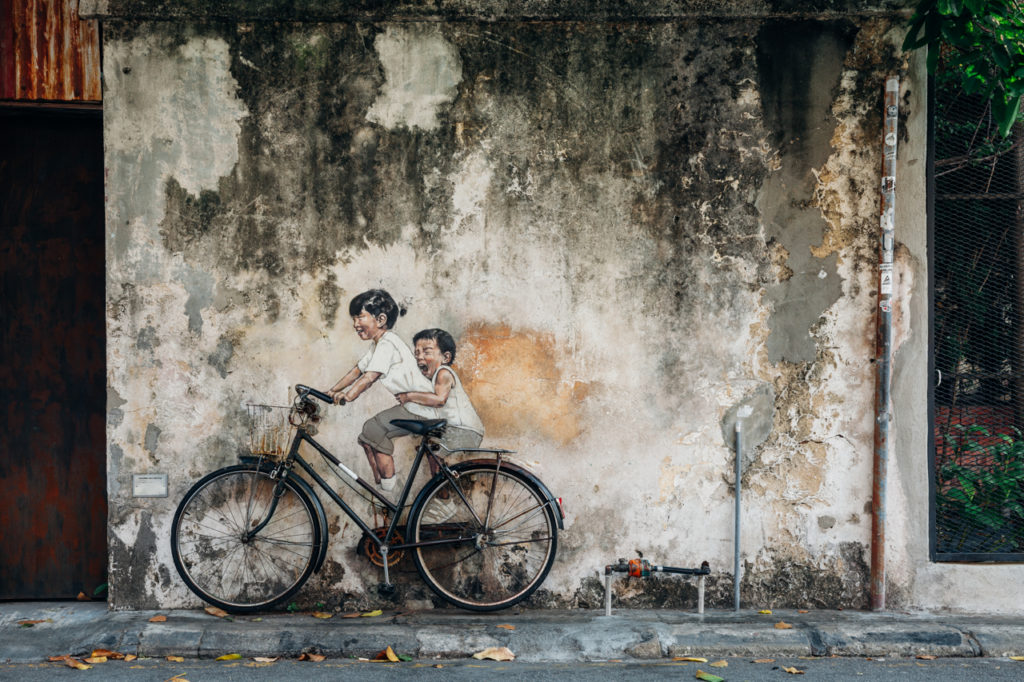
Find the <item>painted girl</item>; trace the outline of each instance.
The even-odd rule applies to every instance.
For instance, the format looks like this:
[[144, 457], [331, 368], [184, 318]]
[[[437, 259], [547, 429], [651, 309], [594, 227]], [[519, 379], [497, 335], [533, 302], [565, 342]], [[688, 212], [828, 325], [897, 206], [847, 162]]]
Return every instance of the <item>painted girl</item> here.
[[[349, 308], [355, 330], [360, 339], [371, 342], [370, 348], [357, 364], [327, 392], [336, 403], [353, 401], [378, 380], [384, 388], [396, 395], [409, 392], [432, 392], [431, 382], [422, 374], [409, 347], [392, 330], [400, 315], [404, 314], [389, 293], [380, 289], [374, 289], [360, 294], [352, 299]], [[358, 439], [365, 452], [376, 483], [386, 492], [395, 488], [394, 438], [409, 435], [408, 431], [394, 426], [389, 422], [396, 419], [424, 420], [437, 418], [436, 408], [408, 402], [383, 411], [366, 422]]]

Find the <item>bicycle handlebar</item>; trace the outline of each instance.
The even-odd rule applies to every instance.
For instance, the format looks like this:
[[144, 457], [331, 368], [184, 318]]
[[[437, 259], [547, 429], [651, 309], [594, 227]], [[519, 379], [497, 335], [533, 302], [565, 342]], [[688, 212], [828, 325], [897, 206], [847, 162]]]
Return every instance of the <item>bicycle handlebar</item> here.
[[[297, 384], [295, 388], [300, 395], [311, 395], [326, 403], [335, 404], [331, 397], [327, 394], [323, 392], [305, 385]], [[343, 405], [345, 404], [345, 400], [342, 398], [338, 404]]]

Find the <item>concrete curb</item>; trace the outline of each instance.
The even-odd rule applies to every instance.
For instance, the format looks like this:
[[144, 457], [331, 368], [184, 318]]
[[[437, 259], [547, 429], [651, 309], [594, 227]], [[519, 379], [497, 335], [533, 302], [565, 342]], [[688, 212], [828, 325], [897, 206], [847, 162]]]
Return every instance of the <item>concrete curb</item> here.
[[[1008, 656], [1024, 654], [1024, 618], [992, 618], [856, 612], [777, 612], [771, 616], [754, 613], [710, 612], [703, 616], [681, 611], [617, 611], [607, 618], [602, 611], [531, 611], [479, 615], [445, 610], [385, 614], [375, 618], [313, 618], [308, 614], [272, 614], [219, 619], [199, 610], [111, 612], [102, 604], [0, 604], [0, 662], [38, 662], [52, 655], [85, 654], [98, 647], [149, 657], [213, 658], [228, 653], [255, 656], [295, 656], [308, 651], [335, 657], [372, 657], [387, 646], [416, 658], [465, 658], [490, 646], [508, 646], [522, 662], [568, 662], [619, 659], [647, 660], [678, 656], [725, 657], [788, 657], [811, 656], [894, 657], [925, 655], [944, 657]], [[30, 629], [18, 625], [20, 620], [44, 620]], [[148, 622], [158, 612], [167, 615], [166, 622]], [[782, 619], [794, 627], [774, 627]]]

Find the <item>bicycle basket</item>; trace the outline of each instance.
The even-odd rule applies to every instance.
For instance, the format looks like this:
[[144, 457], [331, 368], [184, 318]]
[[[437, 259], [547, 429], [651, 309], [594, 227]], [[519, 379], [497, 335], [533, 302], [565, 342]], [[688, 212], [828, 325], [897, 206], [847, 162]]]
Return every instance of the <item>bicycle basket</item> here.
[[290, 407], [258, 404], [248, 404], [250, 450], [253, 455], [273, 460], [281, 460], [287, 455], [294, 427], [289, 422]]

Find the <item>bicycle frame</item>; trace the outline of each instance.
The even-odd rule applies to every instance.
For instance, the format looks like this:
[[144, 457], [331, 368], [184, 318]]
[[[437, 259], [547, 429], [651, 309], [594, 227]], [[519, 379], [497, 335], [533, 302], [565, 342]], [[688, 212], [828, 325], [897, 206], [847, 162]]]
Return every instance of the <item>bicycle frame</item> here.
[[[437, 540], [392, 545], [391, 541], [398, 527], [401, 509], [405, 507], [417, 473], [424, 457], [433, 457], [441, 472], [453, 483], [454, 479], [446, 463], [431, 452], [431, 445], [426, 437], [422, 438], [403, 489], [397, 503], [390, 501], [345, 465], [326, 448], [309, 435], [304, 428], [298, 426], [287, 456], [276, 468], [272, 476], [287, 477], [296, 463], [313, 480], [378, 547], [383, 558], [384, 582], [390, 583], [387, 556], [390, 550], [402, 550], [431, 545], [450, 545], [475, 541], [476, 534], [453, 537]], [[364, 520], [309, 463], [299, 452], [299, 447], [304, 441], [357, 483], [393, 514], [383, 538], [379, 536]], [[253, 537], [270, 521], [276, 509], [276, 497], [262, 522], [246, 534]], [[501, 455], [510, 451], [473, 448], [470, 452], [486, 452], [496, 455], [496, 470], [500, 470], [503, 461]], [[473, 514], [476, 521], [482, 525], [487, 521], [480, 519], [458, 486], [452, 485], [455, 491]]]

